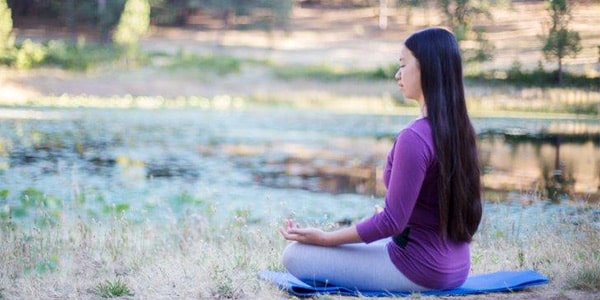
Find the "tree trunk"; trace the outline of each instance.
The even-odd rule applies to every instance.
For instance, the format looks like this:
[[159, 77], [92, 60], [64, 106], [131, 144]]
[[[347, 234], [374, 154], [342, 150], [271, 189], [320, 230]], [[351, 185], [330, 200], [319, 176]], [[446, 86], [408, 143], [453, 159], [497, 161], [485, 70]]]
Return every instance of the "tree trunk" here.
[[100, 14], [104, 13], [104, 12], [106, 8], [106, 0], [97, 0], [98, 6], [98, 13]]
[[77, 20], [76, 11], [75, 0], [67, 0], [66, 3], [66, 22], [69, 33], [70, 34], [70, 38], [72, 42], [76, 42], [77, 40]]
[[216, 43], [219, 48], [222, 46], [225, 33], [229, 29], [231, 16], [233, 12], [231, 8], [227, 8], [222, 11], [221, 18], [222, 25], [221, 30], [217, 30], [217, 39]]
[[380, 0], [379, 13], [379, 28], [382, 30], [386, 30], [388, 26], [388, 7], [387, 0]]
[[558, 69], [557, 73], [558, 79], [558, 84], [561, 85], [562, 85], [563, 81], [562, 63], [562, 58], [559, 58], [558, 61]]
[[[102, 21], [100, 21], [100, 39], [103, 44], [108, 44], [110, 43], [110, 39], [109, 30], [107, 29], [105, 23], [104, 25]], [[106, 0], [97, 0], [98, 6], [97, 15], [98, 13], [98, 19], [101, 20], [107, 17], [103, 14], [106, 14]]]

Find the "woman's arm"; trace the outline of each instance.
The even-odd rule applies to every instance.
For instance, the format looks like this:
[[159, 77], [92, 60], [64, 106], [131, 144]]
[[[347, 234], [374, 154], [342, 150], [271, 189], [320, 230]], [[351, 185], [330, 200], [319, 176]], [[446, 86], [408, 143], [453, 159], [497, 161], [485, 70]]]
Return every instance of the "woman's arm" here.
[[320, 229], [314, 228], [300, 228], [299, 225], [289, 220], [287, 220], [284, 228], [280, 228], [280, 233], [285, 239], [302, 243], [323, 246], [336, 246], [351, 243], [358, 243], [362, 242], [354, 225], [337, 230], [336, 231], [326, 232]]
[[377, 214], [372, 217], [357, 224], [357, 231], [362, 240], [367, 243], [401, 233], [405, 228], [411, 217], [423, 184], [430, 162], [431, 164], [432, 151], [422, 136], [411, 126], [403, 131], [399, 134], [387, 162], [391, 164], [389, 167], [389, 183], [385, 198], [385, 210], [381, 213]]

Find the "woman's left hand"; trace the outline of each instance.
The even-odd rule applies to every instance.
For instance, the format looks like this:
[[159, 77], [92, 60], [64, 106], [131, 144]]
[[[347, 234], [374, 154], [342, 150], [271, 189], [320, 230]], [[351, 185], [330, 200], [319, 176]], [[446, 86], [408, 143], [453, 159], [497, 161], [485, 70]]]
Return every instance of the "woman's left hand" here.
[[314, 228], [302, 228], [296, 223], [290, 220], [286, 220], [284, 228], [280, 228], [279, 230], [281, 234], [286, 240], [295, 241], [302, 243], [309, 244], [324, 246], [330, 246], [327, 237], [327, 233], [320, 229]]

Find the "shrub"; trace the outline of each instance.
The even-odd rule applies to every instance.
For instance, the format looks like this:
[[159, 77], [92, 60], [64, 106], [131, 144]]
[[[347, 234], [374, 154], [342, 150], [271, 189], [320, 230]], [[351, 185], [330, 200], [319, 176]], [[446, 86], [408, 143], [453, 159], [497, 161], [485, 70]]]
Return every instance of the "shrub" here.
[[32, 42], [29, 38], [21, 44], [16, 53], [16, 56], [14, 62], [14, 66], [19, 69], [29, 69], [36, 66], [40, 65], [44, 60], [47, 54], [47, 50], [43, 45]]
[[66, 69], [84, 71], [100, 65], [117, 61], [122, 54], [122, 52], [117, 48], [110, 46], [88, 44], [81, 42], [75, 44], [62, 41], [51, 40], [46, 44], [47, 54], [43, 64], [51, 65], [55, 65]]

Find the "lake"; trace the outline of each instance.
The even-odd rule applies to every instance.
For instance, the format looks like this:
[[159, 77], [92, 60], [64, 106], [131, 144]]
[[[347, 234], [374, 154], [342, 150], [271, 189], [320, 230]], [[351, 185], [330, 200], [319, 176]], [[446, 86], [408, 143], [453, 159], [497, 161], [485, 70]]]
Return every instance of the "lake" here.
[[[381, 183], [381, 170], [396, 133], [416, 116], [410, 115], [341, 113], [316, 109], [297, 109], [280, 106], [249, 105], [238, 108], [137, 109], [61, 108], [1, 108], [0, 113], [0, 205], [3, 216], [26, 220], [35, 214], [35, 207], [45, 207], [52, 213], [46, 218], [99, 218], [105, 214], [119, 213], [135, 220], [156, 219], [171, 220], [184, 213], [204, 213], [216, 218], [239, 216], [254, 222], [277, 222], [285, 216], [308, 220], [341, 222], [364, 217], [381, 198], [385, 191]], [[555, 203], [567, 201], [598, 201], [600, 180], [600, 143], [597, 133], [600, 121], [594, 118], [563, 117], [559, 118], [482, 117], [472, 119], [480, 138], [479, 143], [486, 200], [517, 203]], [[69, 207], [77, 216], [62, 214]]]

